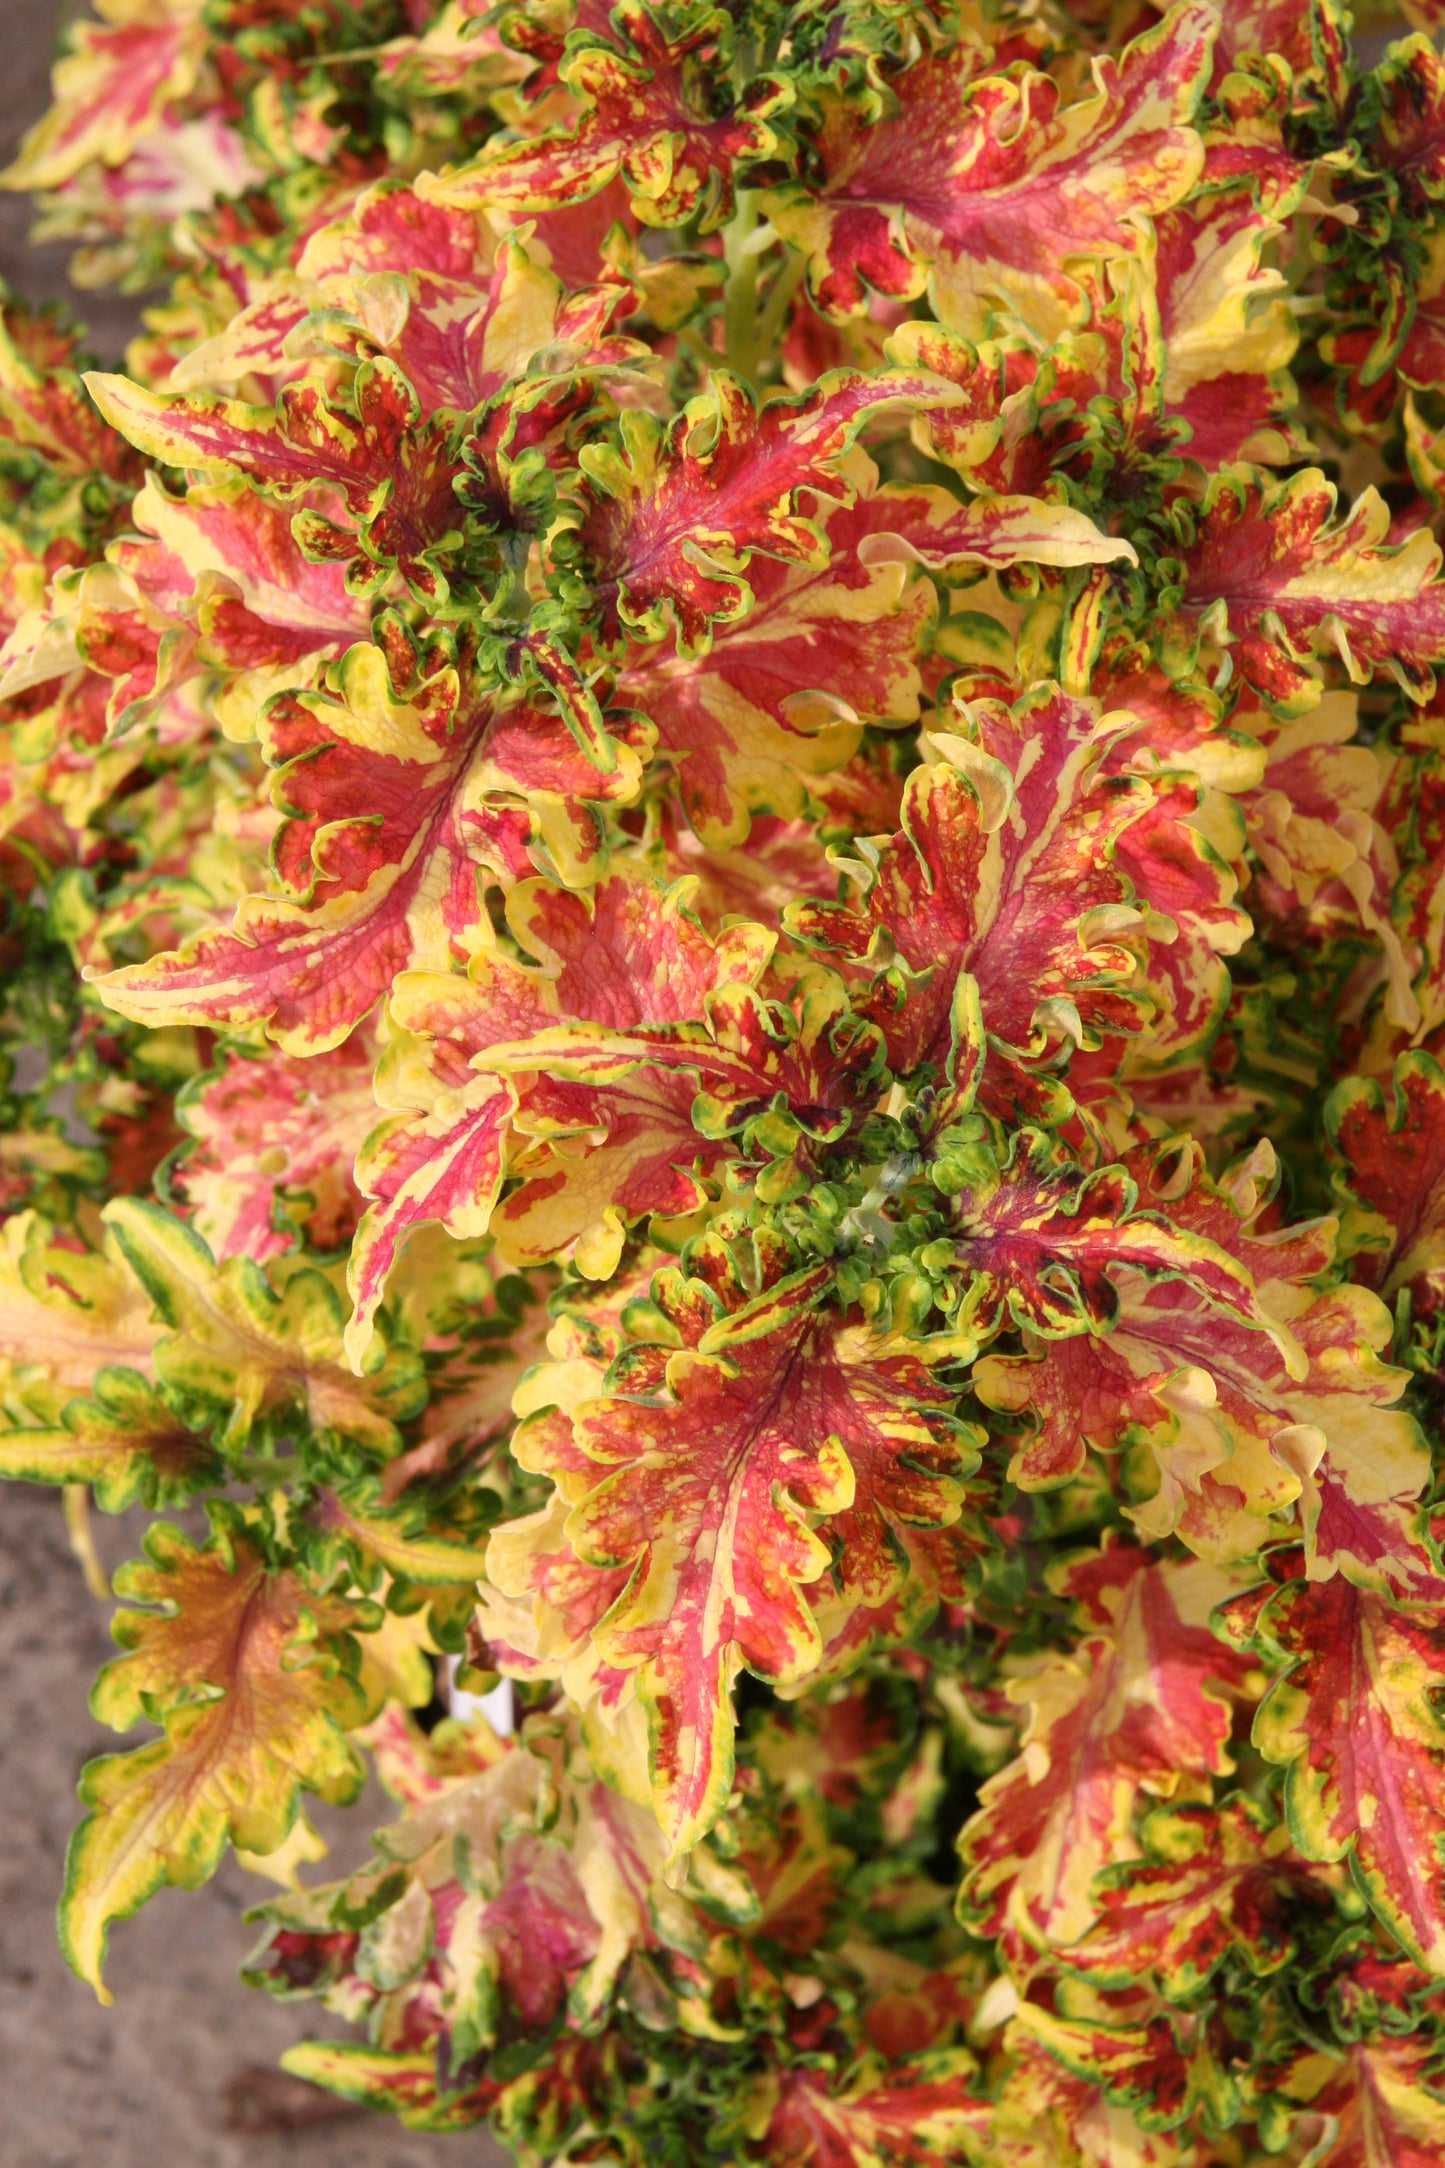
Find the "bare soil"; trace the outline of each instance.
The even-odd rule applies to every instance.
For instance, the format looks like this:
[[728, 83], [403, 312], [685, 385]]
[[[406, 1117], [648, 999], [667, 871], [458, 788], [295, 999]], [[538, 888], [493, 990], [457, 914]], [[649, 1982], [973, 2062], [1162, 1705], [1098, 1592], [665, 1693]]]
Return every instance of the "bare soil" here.
[[[74, 1785], [84, 1761], [121, 1743], [90, 1716], [86, 1697], [96, 1670], [113, 1652], [106, 1607], [90, 1596], [69, 1546], [57, 1496], [28, 1486], [0, 1485], [0, 2168], [448, 2168], [499, 2168], [503, 2155], [482, 2131], [446, 2138], [403, 2131], [390, 2120], [336, 2109], [342, 2104], [275, 2074], [276, 2059], [289, 2044], [308, 2035], [345, 2033], [311, 2003], [281, 2004], [240, 1984], [236, 1970], [257, 1937], [242, 1911], [264, 1898], [268, 1887], [230, 1863], [200, 1892], [163, 1891], [138, 1917], [115, 1928], [107, 1974], [116, 2002], [106, 2010], [66, 1968], [55, 1944], [53, 1913], [68, 1834], [78, 1816]], [[138, 304], [119, 296], [75, 295], [67, 287], [65, 246], [30, 247], [26, 200], [0, 194], [0, 276], [25, 299], [70, 299], [101, 359], [115, 363], [137, 323]], [[0, 165], [47, 103], [49, 63], [57, 24], [80, 10], [59, 0], [0, 0]], [[345, 1816], [317, 1816], [336, 1845], [337, 1872], [362, 1856], [370, 1820], [386, 1818], [386, 1802], [374, 1797]], [[136, 1550], [141, 1524], [96, 1521], [107, 1569]]]

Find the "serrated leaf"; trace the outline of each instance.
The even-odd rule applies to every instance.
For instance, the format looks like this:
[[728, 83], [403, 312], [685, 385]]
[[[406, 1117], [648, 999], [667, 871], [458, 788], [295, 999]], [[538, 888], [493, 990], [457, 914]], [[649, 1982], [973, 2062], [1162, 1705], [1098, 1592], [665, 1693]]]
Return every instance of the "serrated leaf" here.
[[865, 494], [851, 507], [828, 507], [821, 520], [829, 555], [822, 565], [790, 565], [758, 554], [747, 567], [750, 607], [736, 622], [717, 625], [709, 649], [697, 656], [678, 651], [676, 640], [659, 647], [637, 647], [623, 659], [618, 692], [657, 725], [659, 753], [675, 760], [679, 791], [695, 832], [712, 849], [744, 838], [755, 813], [790, 818], [805, 809], [808, 778], [838, 769], [854, 751], [866, 724], [907, 721], [916, 715], [922, 680], [914, 652], [935, 600], [927, 582], [910, 580], [905, 562], [864, 562], [859, 547], [870, 536], [891, 532], [902, 508], [887, 489]]
[[1187, 1780], [1227, 1771], [1231, 1717], [1226, 1690], [1243, 1682], [1248, 1665], [1207, 1629], [1208, 1612], [1231, 1590], [1231, 1580], [1212, 1565], [1153, 1561], [1145, 1551], [1110, 1548], [1055, 1571], [1060, 1591], [1073, 1596], [1085, 1631], [1074, 1653], [1037, 1656], [1009, 1688], [1009, 1697], [1028, 1712], [1020, 1757], [985, 1782], [979, 1812], [965, 1826], [960, 1843], [966, 1865], [960, 1904], [984, 1933], [1003, 1934], [1014, 1951], [1074, 1944], [1095, 1918], [1094, 1876], [1132, 1853], [1131, 1819], [1142, 1794], [1168, 1797]]
[[138, 1502], [150, 1507], [177, 1502], [221, 1480], [224, 1466], [203, 1438], [179, 1418], [146, 1378], [131, 1370], [107, 1367], [95, 1373], [92, 1397], [72, 1399], [64, 1407], [62, 1425], [48, 1429], [19, 1427], [0, 1432], [0, 1476], [35, 1482], [89, 1485], [101, 1510], [115, 1514]]
[[1407, 1950], [1437, 1975], [1445, 1972], [1445, 1868], [1440, 1834], [1445, 1818], [1445, 1735], [1434, 1702], [1445, 1676], [1445, 1625], [1438, 1604], [1414, 1601], [1396, 1606], [1385, 1596], [1339, 1578], [1322, 1585], [1292, 1583], [1269, 1599], [1257, 1628], [1266, 1648], [1290, 1667], [1272, 1686], [1255, 1719], [1255, 1743], [1269, 1760], [1289, 1766], [1284, 1799], [1292, 1838], [1305, 1857], [1329, 1862], [1349, 1856], [1357, 1882]]
[[847, 503], [853, 495], [843, 462], [868, 417], [943, 388], [917, 373], [894, 369], [871, 376], [835, 371], [800, 398], [774, 398], [759, 406], [743, 382], [721, 370], [665, 431], [651, 415], [635, 410], [623, 416], [621, 451], [599, 447], [582, 455], [587, 479], [577, 537], [595, 587], [605, 639], [617, 640], [625, 631], [654, 642], [672, 633], [681, 656], [706, 652], [714, 624], [730, 625], [746, 615], [750, 601], [745, 571], [753, 553], [797, 564], [818, 565], [827, 557], [820, 524], [798, 509], [799, 492]]
[[1085, 1167], [1072, 1159], [1046, 1132], [1024, 1129], [1011, 1136], [1006, 1164], [962, 1191], [954, 1208], [958, 1326], [985, 1339], [1012, 1323], [1040, 1333], [1070, 1335], [1111, 1324], [1120, 1307], [1116, 1271], [1133, 1271], [1145, 1282], [1179, 1281], [1230, 1316], [1257, 1318], [1256, 1292], [1246, 1266], [1207, 1231], [1173, 1219], [1160, 1200], [1151, 1200], [1125, 1165]]
[[1215, 1808], [1199, 1803], [1157, 1807], [1142, 1825], [1143, 1859], [1107, 1868], [1093, 1886], [1099, 1917], [1083, 1938], [1066, 1953], [1066, 1962], [1107, 1985], [1126, 1988], [1148, 1973], [1174, 2002], [1193, 1995], [1231, 1952], [1238, 1952], [1256, 1975], [1268, 1975], [1289, 1962], [1297, 1947], [1291, 1929], [1299, 1907], [1313, 1895], [1318, 1909], [1329, 1905], [1329, 1894], [1290, 1853], [1288, 1832], [1242, 1797]]
[[[626, 1585], [591, 1634], [602, 1663], [636, 1677], [649, 1716], [655, 1809], [674, 1855], [684, 1852], [711, 1826], [727, 1797], [733, 1769], [732, 1685], [742, 1667], [789, 1685], [819, 1666], [824, 1646], [806, 1594], [833, 1562], [817, 1523], [835, 1537], [838, 1586], [849, 1609], [866, 1611], [891, 1600], [906, 1574], [906, 1554], [894, 1526], [939, 1526], [956, 1519], [973, 1454], [946, 1414], [948, 1400], [918, 1363], [815, 1310], [822, 1280], [815, 1272], [778, 1285], [768, 1331], [719, 1333], [727, 1306], [700, 1282], [678, 1283], [664, 1295], [685, 1342], [632, 1389], [582, 1403], [571, 1411], [570, 1435], [544, 1417], [517, 1443], [525, 1464], [552, 1472], [571, 1507], [565, 1534], [580, 1561], [609, 1579], [627, 1573]], [[508, 1584], [520, 1577], [522, 1560], [513, 1559]]]
[[376, 1053], [360, 1036], [326, 1054], [303, 1060], [270, 1048], [258, 1057], [232, 1056], [218, 1069], [190, 1082], [177, 1099], [177, 1116], [193, 1140], [168, 1175], [168, 1195], [187, 1208], [189, 1223], [219, 1261], [236, 1254], [262, 1264], [294, 1248], [303, 1234], [312, 1250], [332, 1251], [348, 1242], [362, 1207], [351, 1175], [355, 1156], [378, 1115], [372, 1079]]
[[239, 472], [288, 501], [317, 488], [341, 496], [352, 524], [339, 532], [343, 554], [356, 560], [365, 580], [372, 565], [381, 575], [397, 567], [416, 593], [428, 600], [445, 601], [448, 587], [435, 555], [459, 530], [460, 512], [452, 487], [451, 419], [421, 419], [416, 394], [402, 371], [386, 357], [367, 361], [357, 373], [350, 408], [331, 403], [315, 381], [285, 386], [275, 409], [214, 395], [153, 392], [118, 375], [91, 371], [86, 385], [105, 420], [157, 464], [209, 472]]
[[1336, 520], [1337, 491], [1317, 468], [1278, 482], [1245, 467], [1214, 476], [1198, 514], [1196, 530], [1181, 552], [1186, 572], [1176, 611], [1184, 627], [1211, 634], [1245, 682], [1287, 715], [1313, 706], [1321, 677], [1316, 658], [1338, 658], [1355, 684], [1388, 674], [1417, 702], [1427, 698], [1435, 682], [1435, 665], [1445, 660], [1445, 584], [1439, 579], [1441, 552], [1426, 529], [1417, 529], [1402, 545], [1388, 543], [1389, 512], [1374, 489], [1363, 492], [1343, 520]]
[[162, 1208], [133, 1199], [118, 1199], [106, 1208], [107, 1225], [169, 1330], [156, 1346], [155, 1370], [173, 1397], [219, 1423], [223, 1450], [239, 1449], [256, 1422], [297, 1410], [322, 1439], [347, 1439], [373, 1454], [388, 1455], [398, 1447], [396, 1423], [420, 1405], [421, 1373], [415, 1358], [395, 1353], [364, 1379], [354, 1376], [345, 1362], [342, 1337], [344, 1309], [332, 1283], [310, 1266], [291, 1273], [278, 1293], [249, 1259], [235, 1256], [217, 1265], [198, 1236]]
[[820, 185], [789, 187], [766, 199], [770, 218], [792, 244], [807, 253], [814, 294], [830, 314], [861, 313], [869, 290], [910, 299], [928, 288], [941, 321], [970, 333], [987, 322], [985, 297], [1000, 288], [1024, 319], [1049, 333], [1062, 328], [1075, 290], [1064, 268], [1067, 258], [1125, 254], [1138, 245], [1141, 215], [1165, 210], [1185, 198], [1201, 171], [1204, 149], [1192, 126], [1216, 20], [1211, 11], [1185, 5], [1126, 48], [1119, 60], [1098, 59], [1090, 91], [1070, 104], [1049, 77], [1022, 66], [1015, 75], [987, 73], [984, 57], [968, 40], [926, 55], [893, 80], [882, 118], [857, 99], [826, 97], [819, 137]]
[[423, 191], [435, 200], [476, 208], [537, 212], [585, 199], [621, 175], [636, 217], [650, 225], [675, 226], [697, 216], [702, 232], [714, 231], [731, 209], [734, 171], [740, 161], [770, 159], [781, 146], [770, 118], [791, 103], [792, 88], [785, 78], [754, 78], [744, 101], [710, 100], [719, 72], [718, 46], [730, 53], [732, 21], [722, 8], [695, 9], [675, 28], [636, 0], [623, 0], [603, 21], [580, 23], [558, 73], [579, 110], [574, 124], [485, 151], [479, 159], [440, 179], [427, 175]]
[[1392, 1303], [1407, 1289], [1415, 1317], [1432, 1318], [1445, 1303], [1445, 1074], [1431, 1054], [1416, 1050], [1397, 1056], [1389, 1093], [1378, 1078], [1350, 1078], [1337, 1086], [1326, 1108], [1326, 1131], [1344, 1163], [1335, 1180], [1348, 1208], [1344, 1237], [1356, 1257], [1356, 1271]]
[[[398, 691], [382, 649], [363, 642], [347, 649], [316, 692], [281, 697], [267, 709], [261, 735], [287, 815], [273, 854], [280, 882], [271, 892], [247, 894], [226, 920], [204, 927], [179, 947], [107, 973], [98, 985], [107, 1004], [140, 1022], [262, 1026], [287, 1053], [304, 1058], [338, 1047], [407, 968], [444, 969], [483, 940], [478, 881], [489, 862], [515, 877], [534, 818], [567, 872], [585, 882], [601, 870], [593, 801], [634, 796], [642, 769], [637, 751], [614, 740], [614, 771], [606, 777], [578, 750], [559, 717], [444, 663]], [[402, 679], [417, 663], [409, 650], [395, 659]], [[535, 809], [518, 813], [510, 801], [520, 797]]]
[[489, 2049], [515, 2043], [518, 2027], [543, 2036], [568, 2007], [583, 2022], [595, 2021], [609, 2004], [632, 1951], [658, 1946], [659, 1929], [684, 1908], [659, 1880], [664, 1847], [650, 1813], [600, 1784], [578, 1754], [575, 1726], [533, 1721], [519, 1742], [498, 1742], [485, 1726], [447, 1726], [429, 1739], [394, 1709], [377, 1720], [364, 1736], [388, 1788], [405, 1803], [402, 1814], [376, 1834], [376, 1857], [346, 1881], [273, 1900], [263, 1911], [271, 1930], [251, 1979], [280, 1993], [308, 1970], [325, 1967], [336, 1987], [347, 1978], [383, 2037], [406, 2036], [408, 2011], [438, 2005], [451, 2069], [461, 2069]]
[[777, 2099], [760, 2138], [770, 2157], [825, 2168], [910, 2168], [963, 2157], [964, 2140], [983, 2134], [987, 2112], [971, 2088], [977, 2065], [966, 2049], [945, 2049], [886, 2067], [876, 2060], [849, 2074], [850, 2083], [835, 2089], [823, 2073], [796, 2068], [773, 2081]]
[[72, 1838], [59, 1917], [62, 1948], [72, 1968], [109, 2002], [100, 1976], [109, 1924], [133, 1914], [163, 1884], [194, 1888], [213, 1873], [227, 1841], [262, 1855], [277, 1849], [293, 1826], [302, 1789], [342, 1802], [360, 1791], [364, 1771], [343, 1734], [365, 1711], [356, 1679], [351, 1607], [334, 1597], [318, 1598], [290, 1571], [269, 1569], [261, 1552], [243, 1539], [197, 1546], [162, 1522], [147, 1537], [147, 1558], [116, 1575], [117, 1594], [154, 1608], [119, 1613], [114, 1630], [125, 1652], [102, 1671], [91, 1699], [97, 1717], [121, 1730], [146, 1717], [164, 1726], [163, 1737], [132, 1751], [92, 1760], [81, 1777], [81, 1798], [90, 1811]]
[[[711, 1048], [703, 1017], [720, 994], [756, 980], [773, 945], [764, 928], [739, 925], [710, 937], [690, 909], [692, 883], [665, 891], [630, 868], [613, 872], [585, 897], [537, 880], [519, 885], [508, 898], [508, 920], [527, 963], [491, 946], [475, 957], [465, 981], [454, 974], [408, 974], [397, 983], [390, 1009], [396, 1037], [377, 1081], [389, 1118], [369, 1137], [356, 1171], [372, 1203], [352, 1250], [350, 1277], [358, 1308], [349, 1344], [361, 1348], [400, 1238], [419, 1221], [436, 1219], [463, 1240], [496, 1225], [512, 1258], [528, 1262], [575, 1247], [583, 1271], [604, 1278], [615, 1266], [626, 1222], [646, 1212], [675, 1216], [695, 1209], [705, 1195], [697, 1176], [720, 1157], [692, 1125], [695, 1080], [644, 1066], [656, 1040], [684, 1056], [696, 1040], [700, 1057]], [[560, 1018], [567, 1050], [595, 1036], [624, 1042], [633, 1057], [617, 1075], [553, 1081], [548, 1053]], [[489, 1073], [500, 1046], [518, 1050], [530, 1077], [516, 1088]], [[501, 1180], [514, 1162], [524, 1179], [492, 1222]]]
[[1244, 928], [1232, 906], [1233, 879], [1189, 825], [1197, 793], [1175, 777], [1151, 782], [1129, 771], [1131, 724], [1102, 720], [1098, 706], [1044, 685], [1010, 708], [980, 700], [962, 711], [959, 732], [934, 735], [940, 760], [915, 770], [905, 786], [902, 825], [855, 875], [863, 892], [852, 902], [799, 899], [786, 910], [788, 927], [799, 937], [851, 957], [863, 982], [856, 1004], [882, 1031], [893, 1069], [905, 1077], [926, 1061], [942, 1076], [950, 1047], [950, 1006], [960, 970], [972, 974], [991, 1048], [980, 1086], [984, 1104], [1009, 1119], [1039, 1101], [1029, 1065], [1055, 1064], [1061, 1037], [1092, 1048], [1103, 1034], [1137, 1034], [1153, 1021], [1153, 986], [1168, 987], [1167, 1040], [1184, 1046], [1214, 1019], [1226, 980], [1218, 956], [1236, 945]]
[[151, 1374], [152, 1350], [159, 1335], [144, 1291], [114, 1253], [87, 1251], [54, 1241], [54, 1229], [35, 1212], [12, 1214], [0, 1232], [0, 1386], [8, 1410], [20, 1421], [59, 1423], [67, 1402], [90, 1389], [99, 1370], [113, 1365]]
[[193, 87], [206, 38], [198, 16], [193, 10], [130, 10], [106, 23], [81, 22], [71, 28], [68, 53], [57, 65], [54, 75], [55, 103], [25, 138], [16, 161], [5, 170], [3, 185], [24, 190], [54, 189], [67, 181], [93, 160], [115, 167], [127, 157], [170, 100], [184, 97]]
[[1291, 2067], [1269, 2073], [1281, 2097], [1327, 2133], [1314, 2153], [1320, 2168], [1375, 2168], [1376, 2162], [1388, 2162], [1391, 2168], [1433, 2168], [1445, 2143], [1445, 2093], [1440, 2089], [1438, 2047], [1433, 2037], [1392, 2038], [1388, 2034], [1352, 2046], [1336, 2060], [1302, 2049]]
[[405, 1503], [389, 1511], [370, 1501], [359, 1504], [334, 1492], [322, 1491], [314, 1513], [319, 1528], [378, 1564], [395, 1580], [429, 1586], [457, 1586], [476, 1582], [482, 1573], [486, 1540], [475, 1546], [451, 1537], [429, 1531], [423, 1513]]
[[1246, 1556], [1267, 1540], [1273, 1515], [1299, 1513], [1313, 1575], [1341, 1571], [1364, 1581], [1407, 1580], [1430, 1568], [1418, 1535], [1416, 1502], [1428, 1481], [1428, 1454], [1415, 1417], [1397, 1404], [1407, 1376], [1378, 1359], [1391, 1329], [1384, 1308], [1362, 1287], [1317, 1287], [1333, 1253], [1333, 1221], [1264, 1231], [1260, 1223], [1274, 1181], [1274, 1157], [1265, 1146], [1223, 1189], [1169, 1150], [1158, 1158], [1136, 1153], [1129, 1163], [1143, 1199], [1154, 1195], [1182, 1241], [1196, 1234], [1231, 1256], [1246, 1278], [1229, 1303], [1186, 1278], [1149, 1278], [1124, 1264], [1110, 1272], [1118, 1309], [1069, 1338], [1029, 1331], [1025, 1355], [987, 1356], [975, 1371], [975, 1387], [989, 1407], [1028, 1413], [1035, 1427], [1010, 1462], [1011, 1478], [1030, 1490], [1068, 1481], [1083, 1468], [1088, 1447], [1107, 1454], [1128, 1446], [1150, 1456], [1156, 1476], [1124, 1510], [1152, 1541], [1175, 1531], [1197, 1553], [1223, 1560]]

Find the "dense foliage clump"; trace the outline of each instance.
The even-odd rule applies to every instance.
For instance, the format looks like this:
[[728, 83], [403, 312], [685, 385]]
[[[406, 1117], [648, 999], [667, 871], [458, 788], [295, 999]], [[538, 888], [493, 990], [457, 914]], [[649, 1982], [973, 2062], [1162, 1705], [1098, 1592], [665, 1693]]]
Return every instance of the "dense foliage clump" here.
[[[56, 70], [56, 102], [6, 178], [77, 244], [76, 278], [166, 289], [119, 372], [84, 374], [71, 329], [6, 299], [0, 351], [0, 1472], [61, 1486], [82, 1552], [89, 1506], [152, 1512], [94, 1706], [144, 1742], [89, 1765], [59, 1918], [66, 1955], [99, 1993], [107, 1932], [165, 1883], [198, 1884], [230, 1845], [276, 1884], [250, 1978], [355, 2020], [356, 2041], [295, 2049], [293, 2070], [428, 2129], [491, 2121], [525, 2162], [1015, 2168], [1426, 2168], [1445, 2159], [1445, 1520], [1445, 956], [1445, 80], [1434, 0], [1389, 23], [1315, 0], [726, 0], [101, 0]], [[398, 1804], [365, 1866], [328, 1883], [301, 1797], [354, 1798], [369, 1760]]]

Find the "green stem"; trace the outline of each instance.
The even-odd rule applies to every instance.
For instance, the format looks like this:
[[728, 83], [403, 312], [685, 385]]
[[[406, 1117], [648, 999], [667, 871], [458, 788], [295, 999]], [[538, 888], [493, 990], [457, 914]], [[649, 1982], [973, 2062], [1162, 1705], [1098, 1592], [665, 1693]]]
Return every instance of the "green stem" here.
[[724, 253], [729, 272], [724, 299], [725, 364], [751, 385], [756, 371], [756, 299], [757, 255], [746, 246], [757, 226], [756, 200], [751, 191], [739, 191], [736, 214], [724, 232]]
[[767, 301], [757, 327], [757, 350], [765, 361], [777, 344], [788, 309], [801, 283], [807, 268], [807, 256], [794, 250], [779, 272], [769, 292]]
[[691, 356], [705, 384], [724, 358], [689, 326], [683, 326], [676, 333], [678, 348]]

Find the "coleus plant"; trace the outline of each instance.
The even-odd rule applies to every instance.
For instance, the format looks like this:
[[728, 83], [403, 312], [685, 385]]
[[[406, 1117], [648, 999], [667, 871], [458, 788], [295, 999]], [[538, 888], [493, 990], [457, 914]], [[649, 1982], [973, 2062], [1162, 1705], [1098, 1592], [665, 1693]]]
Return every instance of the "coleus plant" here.
[[[81, 1549], [88, 1506], [152, 1513], [93, 1707], [146, 1740], [89, 1765], [59, 1913], [65, 1954], [100, 1994], [107, 1933], [164, 1884], [197, 1885], [230, 1846], [277, 1885], [248, 1978], [352, 2020], [360, 2036], [293, 2049], [292, 2070], [425, 2129], [491, 2122], [523, 2160], [1005, 2168], [1423, 2168], [1445, 2156], [1445, 1602], [1437, 1502], [1445, 1438], [1445, 580], [1445, 77], [1436, 0], [1353, 22], [1333, 0], [619, 0], [101, 0], [56, 70], [56, 102], [6, 177], [79, 244], [78, 278], [169, 285], [118, 373], [86, 373], [67, 325], [6, 300], [0, 342], [0, 848], [4, 1133], [0, 1140], [0, 1472], [60, 1486]], [[370, 1764], [397, 1803], [365, 1866], [327, 1883], [303, 1799], [352, 1800]], [[449, 1692], [512, 1681], [513, 1729]]]

